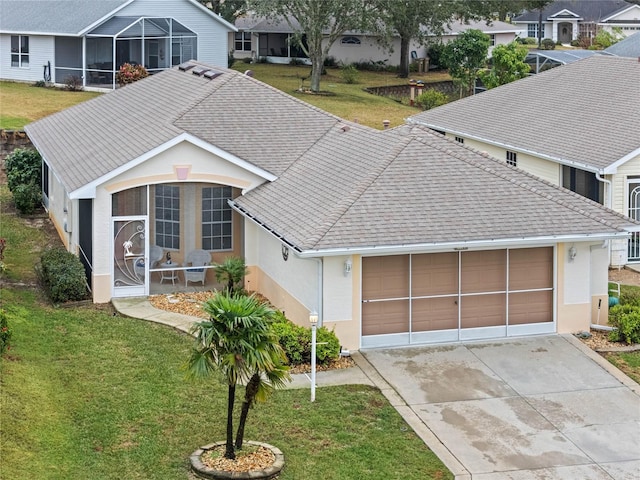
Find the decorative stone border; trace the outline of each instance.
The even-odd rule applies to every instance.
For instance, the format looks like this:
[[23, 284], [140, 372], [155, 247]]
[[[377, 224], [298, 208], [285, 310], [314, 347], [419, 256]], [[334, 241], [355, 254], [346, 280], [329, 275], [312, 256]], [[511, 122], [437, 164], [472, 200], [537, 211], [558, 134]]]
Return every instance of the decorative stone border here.
[[278, 475], [284, 466], [284, 455], [280, 449], [271, 445], [265, 443], [253, 441], [244, 441], [245, 444], [264, 447], [270, 450], [275, 456], [275, 460], [273, 464], [267, 468], [259, 470], [254, 470], [246, 472], [232, 472], [215, 470], [204, 465], [201, 460], [201, 456], [207, 451], [226, 444], [227, 443], [223, 441], [210, 444], [202, 447], [192, 453], [190, 457], [190, 461], [192, 470], [198, 477], [206, 479], [221, 480], [233, 479], [236, 480], [248, 480], [271, 479]]

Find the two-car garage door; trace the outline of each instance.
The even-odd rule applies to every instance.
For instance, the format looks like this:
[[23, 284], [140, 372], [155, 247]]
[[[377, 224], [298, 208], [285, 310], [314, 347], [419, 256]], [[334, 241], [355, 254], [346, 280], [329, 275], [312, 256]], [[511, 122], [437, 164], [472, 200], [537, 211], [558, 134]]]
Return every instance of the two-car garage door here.
[[472, 251], [368, 257], [362, 258], [362, 347], [384, 346], [500, 337], [554, 332], [554, 247]]

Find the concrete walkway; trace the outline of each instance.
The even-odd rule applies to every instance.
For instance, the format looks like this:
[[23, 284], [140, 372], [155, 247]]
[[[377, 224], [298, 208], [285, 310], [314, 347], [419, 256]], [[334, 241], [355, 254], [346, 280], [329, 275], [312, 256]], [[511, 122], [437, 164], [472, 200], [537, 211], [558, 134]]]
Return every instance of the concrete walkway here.
[[[352, 353], [356, 367], [317, 373], [317, 385], [367, 384], [377, 387], [416, 433], [453, 473], [457, 479], [502, 480], [566, 479], [603, 480], [640, 480], [640, 386], [574, 337], [555, 335], [475, 343], [371, 350]], [[120, 314], [167, 325], [187, 333], [197, 318], [155, 309], [146, 298], [113, 299], [114, 306]], [[290, 388], [310, 388], [310, 379], [304, 374], [294, 375]]]

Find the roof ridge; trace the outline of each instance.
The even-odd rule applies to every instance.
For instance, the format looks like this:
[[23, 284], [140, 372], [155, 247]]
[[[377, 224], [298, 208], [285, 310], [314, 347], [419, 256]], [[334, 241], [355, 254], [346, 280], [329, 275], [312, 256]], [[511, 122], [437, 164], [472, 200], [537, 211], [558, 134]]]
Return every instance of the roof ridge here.
[[[556, 197], [522, 181], [515, 179], [511, 176], [501, 173], [489, 165], [465, 156], [459, 153], [428, 141], [423, 137], [416, 136], [417, 140], [449, 155], [465, 162], [488, 173], [503, 179], [517, 186], [572, 210], [609, 227], [621, 230], [619, 227], [577, 206]], [[504, 164], [497, 159], [484, 152], [462, 145], [455, 145], [455, 146], [479, 155], [505, 168], [519, 172], [529, 179], [537, 181], [559, 192], [567, 193], [576, 200], [586, 204], [594, 203], [608, 212], [622, 219], [628, 220], [630, 225], [635, 224], [640, 225], [640, 221], [633, 220], [628, 217], [589, 199], [579, 194], [554, 184], [548, 181], [516, 167], [510, 165]], [[454, 144], [453, 140], [439, 134], [433, 133], [449, 143]]]
[[388, 167], [408, 145], [413, 139], [409, 137], [398, 137], [399, 142], [390, 152], [385, 159], [382, 159], [376, 167], [358, 181], [355, 186], [348, 195], [344, 196], [341, 201], [336, 204], [324, 218], [317, 230], [317, 234], [310, 236], [307, 240], [314, 246], [323, 239], [327, 233], [347, 212], [351, 207], [369, 188], [383, 173]]
[[[183, 128], [175, 126], [182, 118], [194, 108], [199, 105], [208, 98], [229, 82], [230, 82], [234, 75], [227, 76], [223, 75], [209, 81], [212, 87], [208, 93], [195, 99], [173, 118], [169, 123], [183, 131], [187, 131]], [[171, 70], [178, 71], [178, 67], [175, 67]], [[241, 74], [235, 71], [231, 71], [239, 75]]]

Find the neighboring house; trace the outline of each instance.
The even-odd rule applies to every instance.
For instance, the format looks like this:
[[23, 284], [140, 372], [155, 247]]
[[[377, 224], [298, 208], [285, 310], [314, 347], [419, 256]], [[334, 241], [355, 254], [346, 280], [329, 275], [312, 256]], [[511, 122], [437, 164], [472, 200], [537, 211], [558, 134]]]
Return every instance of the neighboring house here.
[[[542, 38], [549, 38], [556, 42], [568, 44], [580, 37], [592, 39], [601, 28], [610, 32], [619, 27], [623, 35], [631, 35], [640, 29], [640, 6], [621, 0], [564, 0], [555, 2], [543, 9], [542, 14]], [[513, 18], [513, 23], [526, 29], [526, 37], [539, 38], [538, 31], [539, 11], [533, 10]]]
[[[469, 146], [485, 152], [502, 161], [511, 164], [553, 183], [562, 186], [633, 218], [640, 218], [640, 62], [634, 59], [595, 55], [485, 92], [411, 117], [408, 121], [434, 129]], [[611, 265], [617, 266], [640, 261], [640, 238], [637, 234], [628, 242], [612, 242]]]
[[638, 32], [629, 36], [604, 50], [602, 53], [621, 57], [634, 58], [640, 58], [640, 32]]
[[75, 77], [83, 86], [93, 88], [115, 88], [117, 83], [115, 74], [123, 63], [144, 65], [151, 74], [192, 59], [226, 67], [228, 60], [228, 32], [235, 31], [235, 27], [194, 0], [1, 0], [0, 5], [0, 79], [5, 80], [33, 82], [46, 80], [60, 85]]
[[[233, 49], [235, 58], [252, 58], [263, 57], [274, 63], [289, 63], [292, 58], [306, 59], [306, 56], [299, 47], [291, 45], [294, 31], [284, 19], [271, 20], [248, 14], [237, 19], [235, 23], [238, 31], [230, 34], [229, 42]], [[389, 65], [400, 65], [400, 38], [396, 36], [391, 41], [391, 50], [380, 45], [377, 36], [360, 32], [345, 32], [332, 46], [328, 54], [336, 60], [345, 64], [360, 62], [384, 62]], [[496, 45], [509, 43], [515, 40], [516, 36], [522, 36], [522, 27], [496, 21], [489, 23], [482, 21], [468, 23], [458, 22], [452, 23], [441, 37], [442, 41], [446, 43], [468, 29], [479, 29], [491, 37], [491, 48]], [[409, 46], [413, 60], [427, 57], [427, 47], [414, 42]], [[299, 25], [294, 18], [293, 25]]]
[[[296, 323], [307, 325], [310, 311], [318, 312], [322, 324], [335, 330], [343, 346], [350, 349], [380, 345], [399, 345], [582, 330], [607, 318], [607, 241], [628, 237], [640, 224], [581, 197], [418, 126], [378, 130], [337, 118], [239, 72], [191, 63], [155, 75], [27, 125], [25, 130], [44, 159], [43, 189], [50, 216], [68, 249], [78, 254], [86, 266], [95, 302], [106, 302], [115, 297], [156, 294], [162, 269], [150, 261], [171, 254], [179, 278], [191, 251], [206, 250], [215, 264], [230, 255], [243, 255], [249, 268], [244, 287], [263, 294]], [[215, 284], [214, 266], [200, 266], [207, 270], [204, 283], [211, 289]]]

